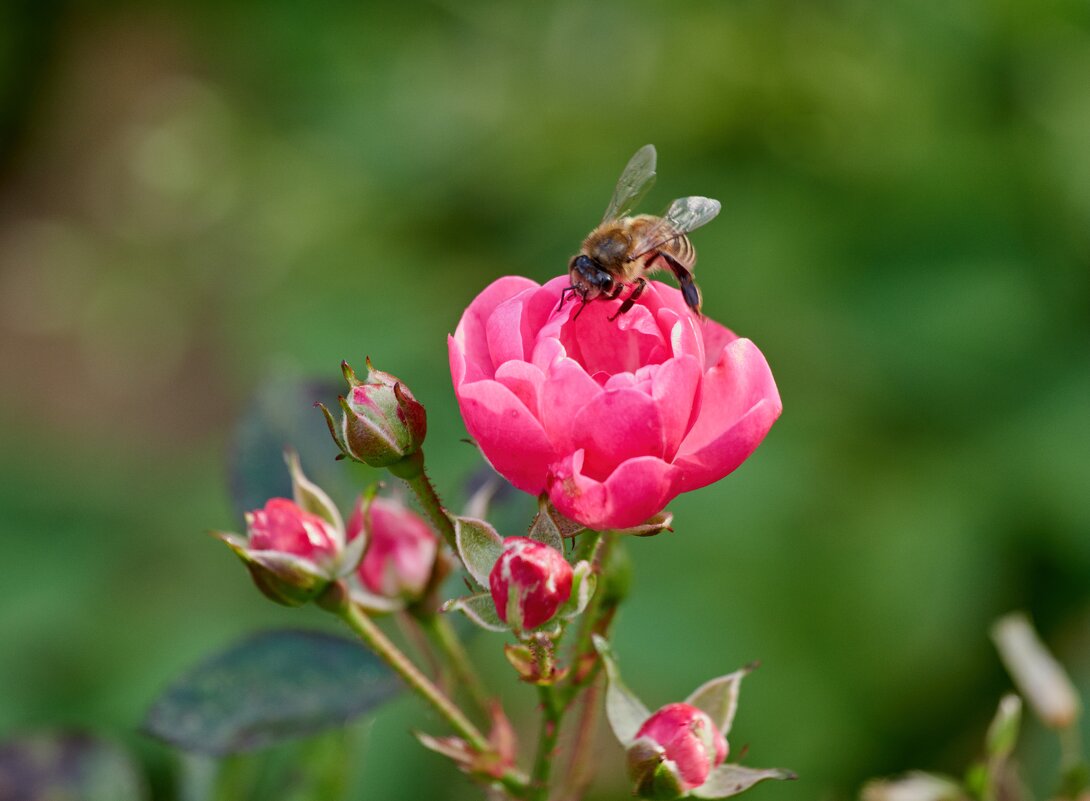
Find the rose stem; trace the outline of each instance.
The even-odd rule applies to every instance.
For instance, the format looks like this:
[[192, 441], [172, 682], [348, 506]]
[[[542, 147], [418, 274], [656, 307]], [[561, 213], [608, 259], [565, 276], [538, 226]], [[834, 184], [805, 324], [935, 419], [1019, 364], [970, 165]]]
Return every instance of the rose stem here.
[[424, 455], [422, 449], [387, 467], [391, 473], [404, 481], [414, 493], [433, 527], [443, 538], [454, 552], [458, 553], [453, 525], [447, 515], [433, 486], [424, 469]]
[[546, 801], [549, 794], [549, 778], [563, 717], [563, 709], [552, 685], [538, 687], [542, 710], [541, 726], [531, 780], [531, 801]]
[[483, 712], [486, 717], [490, 714], [491, 701], [480, 680], [461, 642], [447, 619], [433, 612], [421, 612], [416, 615], [420, 626], [449, 664], [457, 682], [465, 687], [476, 706]]

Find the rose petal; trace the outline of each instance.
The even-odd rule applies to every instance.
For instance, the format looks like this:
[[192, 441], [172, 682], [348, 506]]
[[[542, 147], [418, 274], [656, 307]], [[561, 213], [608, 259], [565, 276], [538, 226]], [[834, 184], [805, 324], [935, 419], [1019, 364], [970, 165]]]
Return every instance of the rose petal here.
[[463, 314], [453, 336], [465, 358], [465, 377], [472, 381], [492, 377], [495, 366], [492, 362], [488, 347], [486, 324], [489, 317], [498, 305], [521, 292], [538, 288], [537, 284], [529, 279], [516, 276], [504, 276], [490, 284], [473, 300]]
[[522, 360], [526, 357], [524, 343], [533, 343], [532, 333], [525, 326], [524, 315], [525, 305], [533, 293], [523, 291], [498, 304], [488, 317], [485, 324], [486, 336], [491, 362], [496, 368], [510, 360]]
[[523, 403], [534, 418], [538, 419], [540, 392], [545, 379], [544, 373], [532, 364], [522, 361], [507, 361], [497, 369], [495, 379], [513, 392]]
[[652, 377], [651, 396], [659, 412], [663, 424], [665, 448], [664, 457], [671, 460], [697, 417], [703, 395], [698, 391], [702, 382], [702, 370], [699, 360], [691, 354], [668, 360], [659, 366]]
[[601, 388], [576, 361], [570, 358], [561, 358], [554, 363], [546, 375], [546, 380], [541, 390], [540, 401], [541, 423], [557, 453], [569, 453], [576, 448], [572, 434], [575, 417], [592, 399], [603, 392]]
[[554, 458], [554, 451], [541, 426], [521, 400], [509, 389], [498, 381], [487, 380], [464, 384], [455, 389], [466, 427], [493, 468], [519, 489], [538, 495], [543, 490], [548, 465]]
[[704, 370], [710, 370], [719, 362], [724, 348], [731, 342], [738, 339], [737, 335], [717, 322], [706, 317], [702, 321], [702, 327], [705, 355]]
[[666, 344], [655, 320], [644, 306], [637, 305], [624, 315], [611, 322], [608, 318], [612, 313], [611, 304], [596, 301], [589, 303], [577, 319], [573, 317], [561, 330], [560, 341], [571, 356], [581, 363], [589, 375], [602, 370], [610, 375], [622, 372], [633, 372], [641, 366], [650, 363], [650, 353]]
[[583, 469], [587, 475], [599, 479], [604, 479], [620, 464], [629, 459], [645, 456], [663, 457], [666, 447], [663, 424], [658, 405], [648, 394], [632, 389], [602, 391], [577, 413], [572, 428], [572, 439], [576, 449], [584, 449], [586, 455]]
[[679, 449], [675, 462], [679, 468], [679, 492], [694, 489], [720, 479], [736, 468], [756, 448], [782, 410], [782, 404], [768, 364], [756, 346], [748, 339], [737, 339], [726, 346], [718, 364], [704, 375], [701, 413]]
[[556, 464], [548, 479], [548, 490], [551, 501], [561, 513], [596, 530], [625, 528], [638, 525], [659, 512], [672, 497], [672, 466], [655, 457], [642, 457], [624, 462], [602, 483], [582, 474], [584, 451], [577, 451]]

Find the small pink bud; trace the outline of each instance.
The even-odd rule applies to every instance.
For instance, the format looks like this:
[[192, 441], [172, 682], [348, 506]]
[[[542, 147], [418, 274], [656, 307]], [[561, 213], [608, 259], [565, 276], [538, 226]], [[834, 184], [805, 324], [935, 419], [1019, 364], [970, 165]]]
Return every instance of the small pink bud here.
[[[662, 758], [673, 762], [683, 791], [687, 792], [705, 783], [712, 769], [723, 763], [728, 753], [728, 742], [707, 714], [693, 706], [683, 703], [675, 703], [663, 707], [645, 721], [636, 734], [636, 744], [645, 749], [648, 740], [662, 749]], [[644, 776], [635, 776], [639, 782]]]
[[316, 515], [305, 511], [290, 499], [274, 498], [268, 501], [263, 509], [256, 510], [247, 515], [249, 545], [250, 550], [275, 551], [292, 554], [319, 562], [337, 552], [336, 536], [327, 521]]
[[[490, 591], [500, 619], [517, 630], [535, 628], [547, 622], [570, 597], [573, 583], [573, 570], [560, 552], [548, 546], [525, 537], [509, 537], [504, 542], [504, 550], [489, 574]], [[514, 612], [517, 619], [509, 619], [509, 609]]]
[[342, 369], [350, 387], [347, 396], [338, 398], [343, 414], [339, 427], [326, 407], [318, 404], [325, 415], [333, 438], [344, 455], [374, 467], [387, 467], [419, 451], [427, 432], [426, 411], [404, 384], [391, 374], [373, 369], [369, 359], [366, 381], [360, 381], [347, 363], [342, 363]]
[[362, 531], [367, 539], [366, 551], [357, 571], [361, 582], [372, 593], [391, 599], [416, 600], [421, 596], [431, 576], [436, 559], [438, 543], [437, 538], [422, 518], [401, 504], [387, 499], [376, 498], [367, 505], [362, 500], [358, 502], [348, 525], [349, 539]]

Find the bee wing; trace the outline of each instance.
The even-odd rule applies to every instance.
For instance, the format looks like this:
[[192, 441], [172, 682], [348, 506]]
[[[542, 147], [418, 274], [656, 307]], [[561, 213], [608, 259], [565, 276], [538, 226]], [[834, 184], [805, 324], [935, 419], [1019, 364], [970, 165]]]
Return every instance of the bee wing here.
[[619, 179], [611, 200], [603, 217], [603, 222], [620, 218], [632, 210], [651, 188], [655, 181], [657, 155], [654, 145], [648, 144], [638, 150], [628, 162]]
[[636, 258], [659, 248], [667, 242], [704, 225], [716, 217], [722, 208], [718, 200], [697, 196], [691, 196], [674, 200], [665, 214], [658, 223], [646, 231], [636, 248]]

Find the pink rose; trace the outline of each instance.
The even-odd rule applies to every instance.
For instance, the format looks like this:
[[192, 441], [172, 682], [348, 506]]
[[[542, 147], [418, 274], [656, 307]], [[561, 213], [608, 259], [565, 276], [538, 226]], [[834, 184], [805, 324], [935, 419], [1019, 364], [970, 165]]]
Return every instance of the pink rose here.
[[566, 275], [541, 286], [526, 278], [509, 276], [496, 280], [470, 303], [448, 345], [454, 388], [467, 429], [493, 467], [519, 489], [537, 495], [546, 490], [553, 504], [564, 514], [596, 530], [636, 526], [662, 510], [676, 495], [714, 483], [736, 469], [756, 448], [781, 412], [781, 401], [767, 362], [756, 346], [713, 321], [692, 316], [677, 289], [651, 281], [632, 310], [610, 322], [620, 302], [593, 301], [575, 318], [579, 303], [572, 300], [557, 310]]

